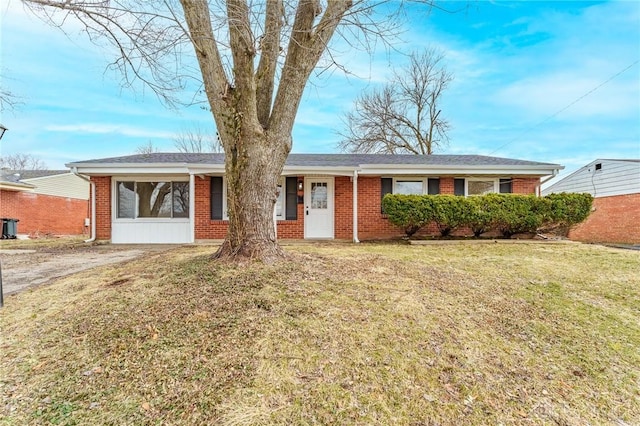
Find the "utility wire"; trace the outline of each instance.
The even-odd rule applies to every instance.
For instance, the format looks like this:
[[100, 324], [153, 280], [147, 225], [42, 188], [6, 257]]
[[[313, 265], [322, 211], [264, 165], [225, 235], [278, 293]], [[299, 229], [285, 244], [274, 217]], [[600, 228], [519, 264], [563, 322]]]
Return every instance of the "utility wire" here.
[[553, 114], [547, 117], [541, 121], [526, 129], [521, 133], [509, 141], [489, 153], [490, 156], [499, 150], [516, 141], [531, 131], [555, 117], [594, 92], [603, 86], [628, 70], [640, 62], [639, 58], [632, 63], [603, 82], [564, 107]]

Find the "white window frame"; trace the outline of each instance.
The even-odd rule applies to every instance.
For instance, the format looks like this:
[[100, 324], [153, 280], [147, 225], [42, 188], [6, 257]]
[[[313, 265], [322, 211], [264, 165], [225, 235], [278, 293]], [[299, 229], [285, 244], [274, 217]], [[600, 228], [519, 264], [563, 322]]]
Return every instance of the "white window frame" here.
[[468, 187], [469, 182], [493, 182], [493, 193], [500, 193], [500, 178], [484, 178], [478, 177], [476, 178], [465, 178], [465, 196], [473, 196], [484, 195], [482, 194], [469, 194]]
[[392, 176], [392, 188], [393, 194], [401, 194], [396, 190], [397, 186], [397, 182], [421, 182], [422, 186], [422, 190], [421, 195], [428, 195], [428, 191], [429, 187], [428, 180], [431, 179], [440, 179], [440, 176]]
[[421, 177], [408, 176], [404, 177], [393, 177], [393, 194], [402, 194], [397, 191], [397, 186], [398, 182], [420, 182], [422, 186], [421, 194], [425, 194], [427, 178]]
[[280, 176], [277, 185], [281, 188], [277, 198], [281, 201], [281, 208], [280, 215], [275, 215], [276, 220], [286, 220], [286, 179], [284, 176]]
[[137, 194], [134, 193], [135, 198], [134, 209], [134, 218], [118, 218], [118, 205], [119, 201], [118, 196], [118, 185], [122, 182], [184, 182], [189, 183], [189, 177], [181, 176], [151, 176], [137, 177], [133, 176], [119, 177], [121, 176], [112, 179], [112, 209], [112, 221], [121, 222], [167, 222], [165, 221], [177, 222], [181, 221], [186, 222], [190, 221], [193, 214], [193, 212], [189, 210], [189, 216], [176, 218], [172, 217], [137, 217], [138, 211]]

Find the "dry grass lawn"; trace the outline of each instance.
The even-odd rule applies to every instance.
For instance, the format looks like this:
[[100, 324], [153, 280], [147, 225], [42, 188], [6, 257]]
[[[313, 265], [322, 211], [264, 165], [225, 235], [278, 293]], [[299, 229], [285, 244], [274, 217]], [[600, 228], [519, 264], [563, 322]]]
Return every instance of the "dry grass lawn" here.
[[117, 267], [105, 267], [59, 280], [55, 284], [10, 297], [0, 313], [0, 424], [121, 425], [335, 425], [640, 425], [640, 252], [577, 244], [486, 244], [411, 246], [396, 244], [313, 244], [288, 247], [292, 260], [273, 265], [230, 266], [209, 261], [210, 247], [185, 247], [145, 257]]

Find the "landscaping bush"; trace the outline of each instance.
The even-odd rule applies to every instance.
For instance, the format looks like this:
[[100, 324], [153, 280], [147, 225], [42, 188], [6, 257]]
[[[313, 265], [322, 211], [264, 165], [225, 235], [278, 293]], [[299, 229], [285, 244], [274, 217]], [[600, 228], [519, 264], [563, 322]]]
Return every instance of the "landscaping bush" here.
[[402, 228], [408, 237], [412, 236], [421, 228], [433, 220], [433, 210], [429, 197], [430, 196], [394, 194], [386, 194], [382, 201], [382, 208], [391, 223]]
[[451, 232], [460, 227], [468, 224], [472, 211], [472, 207], [467, 198], [453, 195], [436, 195], [431, 197], [433, 205], [433, 220], [436, 224], [442, 237], [451, 235]]
[[546, 201], [546, 211], [544, 217], [543, 227], [547, 229], [553, 229], [566, 236], [571, 227], [586, 220], [592, 210], [593, 197], [587, 193], [559, 193], [548, 195], [542, 198]]
[[490, 203], [485, 196], [473, 196], [465, 199], [469, 208], [469, 212], [467, 216], [467, 221], [465, 225], [471, 229], [475, 237], [479, 237], [484, 233], [492, 230], [495, 220], [495, 212]]
[[542, 225], [545, 211], [539, 197], [532, 195], [502, 194], [487, 194], [484, 197], [489, 209], [493, 212], [493, 227], [497, 229], [504, 237], [508, 238], [515, 234], [524, 233], [535, 233], [540, 226]]
[[534, 233], [543, 228], [558, 229], [566, 235], [570, 227], [585, 220], [590, 213], [593, 199], [590, 194], [561, 193], [540, 197], [533, 195], [507, 194], [487, 194], [482, 196], [464, 197], [449, 195], [414, 195], [388, 194], [383, 198], [382, 206], [391, 223], [402, 228], [409, 237], [415, 234], [418, 230], [432, 221], [436, 224], [441, 236], [447, 237], [457, 228], [468, 226], [476, 237], [491, 230], [497, 230], [506, 238], [522, 233]]

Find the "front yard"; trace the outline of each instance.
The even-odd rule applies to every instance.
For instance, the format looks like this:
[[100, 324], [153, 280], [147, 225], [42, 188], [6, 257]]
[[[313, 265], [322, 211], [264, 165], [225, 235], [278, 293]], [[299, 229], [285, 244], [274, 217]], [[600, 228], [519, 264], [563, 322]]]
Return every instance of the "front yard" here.
[[577, 244], [501, 244], [490, 243], [414, 246], [395, 244], [312, 244], [286, 247], [293, 259], [273, 265], [230, 266], [209, 261], [213, 247], [193, 246], [150, 255], [117, 267], [107, 266], [61, 279], [55, 284], [9, 297], [0, 313], [0, 424], [115, 424], [289, 425], [322, 424], [359, 425], [483, 425], [488, 424], [635, 425], [640, 417], [640, 252]]

